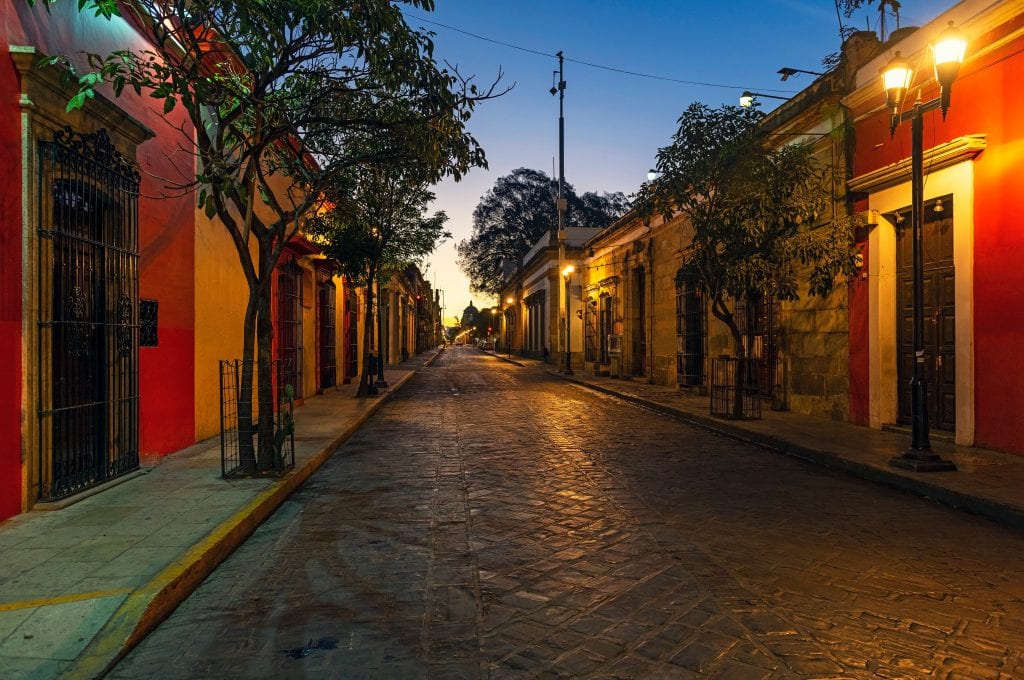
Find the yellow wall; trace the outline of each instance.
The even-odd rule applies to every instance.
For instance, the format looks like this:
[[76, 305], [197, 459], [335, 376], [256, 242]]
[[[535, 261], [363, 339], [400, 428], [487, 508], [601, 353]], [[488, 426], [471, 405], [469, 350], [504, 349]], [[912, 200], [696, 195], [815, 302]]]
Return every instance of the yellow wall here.
[[219, 360], [241, 359], [245, 307], [248, 299], [248, 286], [243, 275], [237, 252], [227, 231], [219, 220], [210, 220], [200, 211], [196, 213], [195, 264], [195, 436], [198, 441], [220, 433]]

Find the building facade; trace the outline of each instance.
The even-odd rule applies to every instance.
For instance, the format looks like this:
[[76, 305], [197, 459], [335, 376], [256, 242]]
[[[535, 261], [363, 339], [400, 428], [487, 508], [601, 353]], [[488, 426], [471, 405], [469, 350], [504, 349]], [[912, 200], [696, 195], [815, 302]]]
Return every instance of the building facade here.
[[[499, 295], [498, 311], [500, 326], [496, 326], [497, 343], [522, 356], [547, 360], [564, 367], [567, 339], [570, 345], [569, 354], [572, 367], [582, 367], [583, 343], [583, 327], [580, 313], [582, 265], [584, 257], [583, 244], [601, 229], [588, 227], [570, 227], [565, 229], [562, 242], [551, 232], [545, 233], [514, 267], [510, 267]], [[574, 271], [566, 277], [563, 273], [567, 265], [572, 265]]]
[[53, 503], [132, 473], [144, 458], [160, 456], [193, 442], [195, 300], [193, 271], [195, 220], [192, 196], [160, 197], [164, 188], [156, 178], [192, 173], [191, 160], [174, 153], [179, 127], [189, 130], [186, 119], [175, 111], [165, 116], [157, 101], [129, 93], [115, 101], [98, 95], [78, 111], [64, 111], [70, 95], [56, 70], [36, 66], [44, 55], [146, 47], [146, 39], [124, 20], [88, 20], [63, 3], [47, 8], [5, 0], [0, 66], [0, 153], [10, 171], [4, 187], [0, 231], [0, 345], [8, 354], [11, 370], [0, 371], [0, 520], [40, 503]]
[[856, 88], [844, 101], [856, 123], [854, 176], [849, 183], [860, 210], [870, 211], [872, 225], [862, 241], [867, 276], [850, 289], [850, 325], [851, 421], [874, 428], [908, 422], [910, 410], [908, 382], [912, 367], [910, 276], [912, 259], [909, 238], [911, 191], [909, 122], [890, 133], [890, 117], [878, 74], [897, 51], [920, 67], [905, 108], [912, 107], [918, 88], [924, 102], [939, 94], [931, 69], [930, 46], [950, 20], [968, 41], [967, 56], [952, 87], [951, 105], [944, 121], [939, 111], [924, 114], [924, 209], [923, 230], [925, 285], [925, 375], [928, 387], [929, 419], [933, 432], [946, 433], [960, 443], [1024, 454], [1024, 431], [1018, 412], [1024, 400], [1024, 380], [1006, 360], [1024, 330], [1020, 306], [1021, 270], [1015, 262], [1024, 248], [1016, 207], [1020, 160], [1024, 159], [1024, 122], [1017, 113], [1023, 95], [1016, 83], [1024, 68], [1024, 3], [1016, 0], [995, 3], [967, 0], [949, 9], [926, 26], [896, 32], [876, 57], [858, 72]]
[[[144, 465], [220, 432], [220, 362], [242, 358], [243, 320], [249, 293], [235, 246], [224, 226], [195, 208], [195, 196], [166, 189], [164, 177], [192, 177], [195, 158], [178, 150], [189, 123], [180, 107], [165, 114], [159, 100], [125, 91], [117, 99], [98, 94], [79, 110], [65, 111], [72, 93], [55, 68], [39, 68], [39, 60], [46, 55], [148, 48], [147, 38], [129, 21], [89, 16], [68, 3], [31, 7], [22, 1], [0, 0], [4, 18], [0, 65], [0, 156], [10, 169], [0, 203], [0, 346], [11, 368], [0, 371], [0, 521], [34, 507], [56, 507], [128, 477]], [[298, 404], [353, 380], [360, 373], [366, 291], [335, 275], [337, 268], [301, 231], [284, 248], [271, 282], [275, 379], [293, 386]], [[395, 284], [389, 322], [394, 335], [390, 363], [424, 349], [435, 310], [433, 292], [414, 267]]]

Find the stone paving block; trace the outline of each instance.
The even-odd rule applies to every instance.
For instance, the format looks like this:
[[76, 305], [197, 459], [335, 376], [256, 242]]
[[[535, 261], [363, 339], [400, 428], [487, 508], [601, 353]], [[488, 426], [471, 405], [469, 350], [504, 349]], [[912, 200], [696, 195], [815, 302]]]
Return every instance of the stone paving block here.
[[666, 660], [682, 646], [679, 641], [658, 637], [646, 640], [637, 645], [635, 649], [636, 654], [650, 661], [659, 661]]

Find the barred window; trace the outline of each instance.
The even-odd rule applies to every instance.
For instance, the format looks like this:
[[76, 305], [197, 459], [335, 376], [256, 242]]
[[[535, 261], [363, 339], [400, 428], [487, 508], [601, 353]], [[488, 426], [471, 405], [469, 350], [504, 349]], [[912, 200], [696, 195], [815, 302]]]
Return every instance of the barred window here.
[[690, 280], [677, 284], [676, 291], [677, 374], [680, 385], [691, 386], [699, 386], [705, 383], [706, 335], [706, 307], [703, 295]]

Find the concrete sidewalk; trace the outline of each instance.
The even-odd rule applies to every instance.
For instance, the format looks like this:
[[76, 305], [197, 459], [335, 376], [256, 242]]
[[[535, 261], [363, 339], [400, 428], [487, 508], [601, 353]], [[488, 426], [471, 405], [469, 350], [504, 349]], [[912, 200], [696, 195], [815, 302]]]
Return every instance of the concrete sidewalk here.
[[433, 350], [385, 371], [390, 388], [369, 399], [354, 399], [355, 385], [348, 385], [309, 400], [296, 413], [295, 470], [280, 479], [221, 479], [219, 437], [207, 440], [164, 458], [159, 465], [59, 511], [31, 511], [0, 524], [0, 676], [4, 679], [95, 678], [140, 640], [196, 588], [208, 574], [242, 542], [419, 368], [429, 365], [439, 353]]
[[676, 388], [650, 384], [637, 380], [600, 377], [579, 371], [570, 376], [562, 375], [556, 366], [533, 360], [495, 355], [499, 359], [553, 375], [595, 390], [612, 395], [730, 437], [818, 464], [980, 515], [1024, 531], [1024, 457], [977, 448], [961, 446], [931, 438], [932, 450], [957, 464], [956, 472], [914, 473], [893, 468], [888, 463], [889, 459], [901, 453], [909, 446], [911, 436], [899, 432], [881, 431], [816, 417], [764, 409], [761, 420], [732, 420], [709, 416], [709, 396], [690, 395]]

